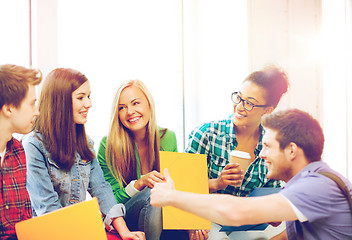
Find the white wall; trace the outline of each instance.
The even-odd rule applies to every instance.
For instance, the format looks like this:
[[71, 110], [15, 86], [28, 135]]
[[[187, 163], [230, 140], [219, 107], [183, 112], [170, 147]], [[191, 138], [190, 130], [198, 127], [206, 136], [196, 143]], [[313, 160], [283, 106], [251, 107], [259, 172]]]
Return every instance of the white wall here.
[[324, 127], [326, 142], [324, 156], [326, 161], [337, 170], [352, 179], [352, 99], [351, 95], [352, 91], [352, 49], [351, 45], [352, 41], [352, 13], [351, 0], [328, 1], [326, 0], [323, 5], [323, 14], [322, 49], [321, 53], [323, 61], [323, 70], [324, 90], [323, 94], [324, 116]]
[[[183, 151], [190, 131], [202, 122], [227, 117], [232, 111], [231, 94], [248, 73], [247, 66], [247, 14], [245, 1], [237, 2], [229, 0], [220, 2], [208, 1], [146, 1], [142, 0], [124, 1], [103, 0], [98, 2], [81, 0], [70, 1], [66, 0], [36, 0], [38, 21], [37, 42], [38, 66], [45, 70], [57, 67], [72, 67], [84, 73], [91, 81], [93, 106], [86, 127], [87, 131], [95, 142], [97, 148], [100, 140], [108, 131], [113, 96], [122, 81], [137, 78], [145, 82], [155, 99], [158, 125], [172, 129], [176, 132], [179, 151]], [[49, 30], [41, 26], [43, 22], [47, 22]], [[57, 50], [47, 52], [46, 48]], [[50, 37], [46, 36], [45, 32], [50, 32]], [[45, 54], [49, 61], [45, 61]]]
[[[127, 1], [105, 0], [98, 1], [88, 0], [33, 0], [33, 65], [40, 68], [44, 74], [57, 67], [73, 67], [83, 72], [91, 81], [92, 88], [93, 108], [89, 116], [87, 130], [98, 146], [101, 137], [107, 133], [113, 95], [121, 81], [137, 77], [146, 83], [156, 100], [158, 124], [176, 131], [180, 150], [182, 151], [188, 135], [193, 128], [205, 121], [219, 119], [232, 113], [232, 105], [229, 96], [249, 73], [268, 63], [276, 63], [284, 67], [288, 72], [291, 84], [289, 92], [278, 108], [297, 107], [309, 112], [323, 124], [326, 137], [324, 159], [333, 167], [351, 179], [352, 167], [352, 96], [351, 69], [352, 61], [351, 0], [332, 1], [328, 0], [255, 0], [241, 1], [157, 0], [153, 1], [133, 0]], [[12, 63], [29, 66], [29, 29], [28, 0], [2, 0], [0, 4], [0, 24], [2, 31], [0, 42], [0, 63]]]
[[351, 0], [346, 1], [296, 0], [285, 1], [277, 0], [252, 0], [248, 1], [249, 17], [249, 63], [250, 69], [254, 69], [263, 64], [273, 62], [279, 64], [287, 69], [291, 83], [290, 90], [279, 106], [279, 108], [295, 107], [307, 111], [320, 121], [323, 127], [325, 135], [325, 145], [323, 159], [332, 167], [351, 179], [352, 175], [352, 134], [351, 121], [352, 109], [351, 94], [352, 90], [351, 71], [352, 64], [351, 37], [352, 31], [351, 27], [352, 17]]
[[189, 133], [197, 126], [207, 121], [223, 119], [233, 113], [233, 107], [231, 99], [231, 93], [238, 90], [241, 83], [248, 75], [248, 43], [247, 20], [247, 5], [245, 1], [222, 0], [224, 1], [184, 1], [184, 50], [185, 114], [185, 134], [187, 139]]
[[283, 67], [288, 73], [291, 85], [287, 95], [278, 108], [295, 107], [307, 111], [322, 122], [322, 113], [323, 105], [321, 104], [322, 86], [323, 88], [321, 74], [322, 70], [320, 60], [316, 55], [313, 48], [319, 38], [321, 22], [321, 9], [320, 0], [293, 0], [289, 1], [273, 0], [259, 1], [261, 0], [253, 0], [248, 1], [249, 17], [249, 30], [250, 34], [249, 49], [249, 65], [252, 70], [256, 69], [264, 64], [275, 63]]
[[18, 65], [29, 66], [29, 39], [30, 35], [29, 28], [29, 7], [28, 0], [0, 0], [0, 27], [1, 31], [0, 38], [0, 64], [8, 64], [17, 63]]

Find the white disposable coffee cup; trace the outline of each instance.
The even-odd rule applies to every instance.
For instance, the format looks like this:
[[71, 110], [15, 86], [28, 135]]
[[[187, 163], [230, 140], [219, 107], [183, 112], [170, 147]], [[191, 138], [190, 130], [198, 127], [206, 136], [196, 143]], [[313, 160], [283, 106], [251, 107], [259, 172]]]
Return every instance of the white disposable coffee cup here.
[[[230, 163], [235, 163], [239, 164], [239, 168], [243, 171], [243, 175], [245, 173], [250, 163], [251, 155], [247, 152], [236, 150], [234, 150], [230, 152]], [[234, 186], [239, 186], [243, 183], [241, 182], [240, 184]]]

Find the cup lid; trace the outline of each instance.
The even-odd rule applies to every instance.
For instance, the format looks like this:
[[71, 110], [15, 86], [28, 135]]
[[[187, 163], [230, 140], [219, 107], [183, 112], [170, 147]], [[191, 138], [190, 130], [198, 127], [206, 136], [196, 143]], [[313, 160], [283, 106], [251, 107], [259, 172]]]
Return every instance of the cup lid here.
[[246, 159], [250, 159], [251, 158], [249, 153], [247, 152], [236, 150], [234, 150], [230, 152], [230, 155], [233, 156]]

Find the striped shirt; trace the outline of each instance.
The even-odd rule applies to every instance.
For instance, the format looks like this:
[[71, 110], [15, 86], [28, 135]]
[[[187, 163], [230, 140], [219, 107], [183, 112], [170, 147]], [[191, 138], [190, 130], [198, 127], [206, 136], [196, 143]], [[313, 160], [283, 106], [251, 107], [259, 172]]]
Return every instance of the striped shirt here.
[[[235, 150], [238, 144], [233, 122], [231, 121], [232, 115], [224, 120], [209, 122], [205, 123], [191, 132], [188, 145], [185, 150], [185, 152], [192, 153], [206, 154], [207, 156], [208, 175], [209, 179], [215, 179], [219, 177], [223, 169], [229, 162], [229, 155], [230, 151]], [[267, 174], [268, 170], [264, 159], [260, 158], [259, 154], [262, 148], [262, 138], [264, 134], [264, 129], [260, 125], [261, 135], [255, 149], [255, 160], [250, 165], [245, 173], [242, 185], [240, 187], [236, 187], [228, 185], [225, 189], [216, 192], [219, 193], [231, 194], [235, 196], [248, 196], [256, 187], [281, 187], [281, 181], [271, 180], [267, 178]]]

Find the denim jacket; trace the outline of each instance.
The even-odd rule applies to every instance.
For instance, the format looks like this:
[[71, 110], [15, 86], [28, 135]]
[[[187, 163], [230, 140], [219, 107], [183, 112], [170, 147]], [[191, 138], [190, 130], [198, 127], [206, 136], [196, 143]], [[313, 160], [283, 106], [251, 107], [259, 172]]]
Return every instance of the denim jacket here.
[[[76, 159], [74, 164], [69, 171], [63, 170], [51, 159], [50, 154], [44, 146], [43, 142], [38, 139], [39, 136], [40, 140], [42, 135], [33, 131], [22, 139], [22, 143], [26, 154], [27, 162], [27, 189], [29, 193], [34, 214], [39, 215], [82, 201], [86, 200], [86, 191], [88, 191], [92, 197], [97, 197], [102, 214], [106, 216], [104, 221], [106, 227], [109, 231], [114, 230], [111, 223], [114, 218], [124, 216], [125, 214], [125, 208], [123, 204], [117, 204], [117, 203], [109, 183], [105, 181], [102, 171], [96, 158], [89, 162], [81, 159], [80, 155], [76, 151]], [[89, 139], [89, 143], [92, 147], [94, 143]]]

